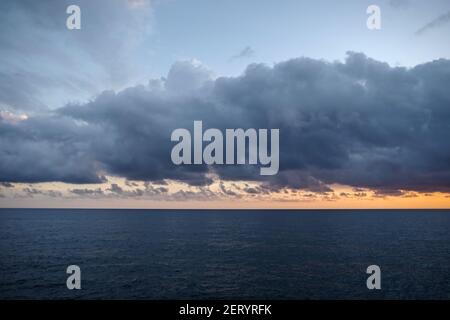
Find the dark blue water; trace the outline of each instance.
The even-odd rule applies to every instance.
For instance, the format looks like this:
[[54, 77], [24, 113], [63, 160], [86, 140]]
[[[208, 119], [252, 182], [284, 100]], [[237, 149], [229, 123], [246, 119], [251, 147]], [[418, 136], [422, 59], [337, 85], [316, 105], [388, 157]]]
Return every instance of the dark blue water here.
[[[137, 210], [44, 210], [0, 209], [0, 298], [88, 298], [203, 299], [208, 298], [331, 299], [379, 298], [410, 299], [450, 298], [450, 211], [439, 210], [395, 211], [163, 211]], [[80, 265], [82, 278], [82, 290], [67, 290], [66, 285], [66, 267], [72, 264]], [[381, 266], [381, 290], [367, 290], [366, 285], [366, 267], [373, 264]]]

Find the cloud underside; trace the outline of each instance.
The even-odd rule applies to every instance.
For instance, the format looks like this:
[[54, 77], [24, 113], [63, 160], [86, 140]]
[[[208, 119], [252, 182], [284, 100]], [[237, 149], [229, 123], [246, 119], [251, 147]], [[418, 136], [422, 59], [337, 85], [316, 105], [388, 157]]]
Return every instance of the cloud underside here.
[[[104, 181], [104, 175], [119, 176], [130, 180], [151, 181], [176, 180], [195, 186], [210, 185], [213, 176], [222, 180], [237, 181], [241, 180], [262, 182], [270, 190], [289, 188], [325, 192], [330, 184], [339, 184], [372, 189], [387, 193], [403, 190], [426, 192], [450, 192], [450, 93], [447, 86], [450, 81], [450, 60], [440, 60], [420, 65], [410, 69], [394, 68], [359, 53], [349, 53], [345, 62], [328, 62], [305, 58], [294, 59], [271, 66], [260, 64], [250, 64], [242, 76], [213, 79], [210, 71], [198, 63], [178, 62], [171, 69], [167, 79], [150, 81], [148, 85], [131, 87], [119, 92], [104, 92], [88, 103], [68, 105], [54, 111], [14, 121], [0, 114], [0, 180], [5, 183], [58, 181], [72, 183], [98, 183]], [[211, 166], [201, 165], [179, 166], [172, 164], [170, 153], [174, 143], [170, 141], [170, 133], [177, 128], [192, 129], [194, 120], [202, 120], [204, 128], [280, 128], [280, 171], [276, 176], [259, 176], [259, 167], [245, 165]]]

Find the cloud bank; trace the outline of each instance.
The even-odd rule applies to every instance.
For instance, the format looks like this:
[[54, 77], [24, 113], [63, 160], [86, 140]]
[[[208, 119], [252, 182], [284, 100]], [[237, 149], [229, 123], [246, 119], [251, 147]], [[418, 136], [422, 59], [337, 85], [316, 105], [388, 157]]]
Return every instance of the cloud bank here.
[[[270, 66], [259, 64], [250, 64], [241, 76], [212, 78], [212, 73], [197, 62], [180, 62], [175, 64], [165, 79], [151, 80], [147, 86], [130, 87], [119, 92], [105, 91], [87, 104], [69, 104], [59, 109], [15, 121], [0, 115], [0, 181], [4, 183], [58, 181], [74, 183], [96, 183], [104, 181], [104, 175], [115, 175], [131, 180], [154, 181], [173, 179], [197, 186], [208, 185], [215, 176], [223, 180], [246, 180], [263, 182], [267, 190], [277, 190], [287, 187], [325, 193], [333, 183], [377, 190], [381, 193], [394, 193], [398, 190], [450, 192], [450, 93], [447, 87], [450, 82], [450, 60], [439, 60], [420, 65], [410, 69], [396, 67], [371, 59], [360, 53], [349, 53], [345, 62], [329, 62], [305, 58], [293, 59]], [[257, 167], [244, 165], [224, 166], [208, 166], [204, 165], [174, 166], [170, 159], [171, 143], [170, 134], [176, 128], [192, 128], [193, 120], [202, 120], [205, 128], [280, 128], [280, 173], [272, 177], [261, 177]]]

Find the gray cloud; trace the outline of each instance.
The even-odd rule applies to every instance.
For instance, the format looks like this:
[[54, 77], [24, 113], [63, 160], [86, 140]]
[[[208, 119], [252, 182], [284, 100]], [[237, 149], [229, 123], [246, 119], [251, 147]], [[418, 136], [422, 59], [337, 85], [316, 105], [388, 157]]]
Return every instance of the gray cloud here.
[[28, 197], [33, 197], [37, 195], [47, 196], [50, 197], [55, 198], [62, 197], [62, 193], [58, 191], [54, 190], [41, 190], [34, 188], [30, 188], [26, 187], [28, 188], [23, 188], [22, 190], [26, 195]]
[[[271, 67], [261, 64], [251, 64], [240, 77], [211, 79], [209, 71], [198, 65], [176, 64], [166, 80], [158, 80], [160, 85], [139, 86], [131, 87], [120, 92], [104, 92], [89, 103], [68, 105], [55, 111], [15, 123], [0, 118], [0, 178], [4, 182], [62, 181], [76, 183], [90, 183], [104, 181], [103, 173], [116, 175], [131, 180], [148, 181], [179, 180], [195, 186], [205, 186], [212, 182], [210, 172], [225, 180], [250, 180], [263, 182], [264, 190], [246, 190], [251, 193], [279, 190], [283, 188], [303, 189], [325, 194], [330, 192], [329, 184], [338, 183], [360, 188], [369, 188], [392, 193], [398, 190], [433, 191], [450, 191], [450, 148], [448, 140], [450, 133], [450, 94], [446, 86], [450, 81], [450, 60], [439, 60], [420, 65], [410, 69], [393, 67], [358, 53], [349, 53], [345, 63], [333, 63], [305, 58], [294, 59], [279, 63]], [[176, 128], [192, 128], [193, 120], [202, 120], [205, 127], [224, 128], [280, 128], [280, 173], [271, 177], [260, 177], [258, 168], [251, 166], [209, 166], [204, 165], [176, 166], [172, 164], [170, 134]], [[180, 94], [181, 84], [195, 78], [194, 84]], [[193, 196], [186, 193], [179, 193], [175, 198], [187, 198]], [[199, 196], [210, 197], [209, 191], [203, 191]]]
[[0, 182], [0, 186], [7, 188], [13, 188], [14, 186], [13, 184], [6, 182]]
[[0, 118], [0, 176], [2, 181], [9, 182], [40, 182], [57, 181], [79, 183], [97, 183], [105, 181], [103, 176], [98, 174], [98, 166], [95, 159], [90, 156], [91, 140], [96, 134], [102, 134], [101, 129], [90, 126], [81, 127], [72, 119], [65, 117], [47, 114], [17, 123], [11, 123]]
[[254, 49], [249, 46], [244, 47], [239, 53], [235, 55], [230, 58], [230, 61], [238, 59], [249, 58], [254, 57], [255, 53]]
[[94, 189], [89, 189], [86, 188], [82, 189], [72, 189], [68, 191], [76, 195], [83, 196], [92, 197], [96, 197], [103, 196], [104, 194], [104, 193], [100, 188]]
[[438, 28], [448, 23], [450, 23], [450, 11], [446, 13], [441, 15], [435, 19], [419, 29], [414, 33], [417, 35], [421, 35], [433, 29]]
[[198, 189], [194, 191], [186, 190], [180, 190], [170, 195], [171, 196], [167, 198], [167, 200], [172, 201], [190, 201], [188, 200], [203, 201], [216, 200], [221, 198], [216, 193], [204, 187], [198, 187]]
[[125, 189], [115, 183], [110, 184], [109, 188], [103, 190], [100, 188], [87, 188], [81, 189], [77, 188], [69, 190], [69, 192], [75, 195], [82, 197], [95, 198], [99, 198], [118, 197], [125, 198], [150, 197], [154, 197], [166, 195], [169, 189], [165, 187], [155, 186], [147, 182], [144, 184], [144, 188], [139, 188], [137, 183], [131, 183], [125, 184], [129, 187], [134, 187], [131, 189]]
[[239, 194], [238, 194], [232, 190], [226, 187], [223, 182], [220, 182], [219, 185], [220, 190], [225, 196], [234, 197], [239, 197]]
[[180, 61], [175, 63], [174, 63], [169, 72], [167, 79], [165, 79], [165, 87], [170, 93], [178, 95], [183, 94], [189, 93], [198, 89], [202, 87], [206, 82], [211, 81], [213, 75], [211, 71], [205, 67], [200, 63], [196, 61]]
[[374, 196], [383, 198], [387, 196], [401, 196], [405, 195], [405, 192], [401, 190], [389, 189], [385, 189], [383, 190], [378, 190], [376, 191]]

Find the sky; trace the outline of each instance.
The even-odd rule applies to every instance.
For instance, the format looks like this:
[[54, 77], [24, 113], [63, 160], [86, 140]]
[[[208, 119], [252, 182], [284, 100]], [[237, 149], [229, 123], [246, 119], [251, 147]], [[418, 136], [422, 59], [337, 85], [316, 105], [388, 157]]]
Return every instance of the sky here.
[[[450, 208], [450, 94], [447, 88], [450, 81], [450, 3], [444, 0], [325, 1], [149, 0], [45, 1], [5, 0], [0, 2], [0, 207], [263, 208]], [[171, 147], [170, 134], [175, 128], [192, 128], [193, 120], [202, 120], [207, 128], [280, 128], [280, 170], [276, 176], [260, 176], [256, 167], [248, 165], [176, 166], [170, 160]], [[81, 8], [81, 30], [68, 30], [66, 7], [74, 4]], [[368, 30], [368, 5], [378, 5], [381, 11], [381, 30]]]

